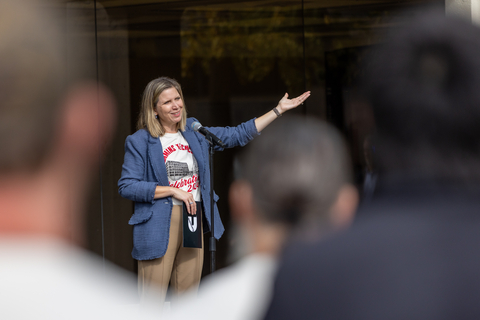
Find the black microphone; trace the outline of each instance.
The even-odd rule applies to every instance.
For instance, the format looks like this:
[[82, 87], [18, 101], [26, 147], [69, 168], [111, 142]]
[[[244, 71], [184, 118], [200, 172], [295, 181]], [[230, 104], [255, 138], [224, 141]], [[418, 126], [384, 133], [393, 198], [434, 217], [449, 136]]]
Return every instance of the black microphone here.
[[206, 137], [208, 141], [210, 141], [214, 144], [219, 146], [223, 148], [225, 148], [225, 145], [220, 139], [210, 132], [205, 128], [198, 122], [193, 122], [191, 127], [194, 131], [199, 132]]

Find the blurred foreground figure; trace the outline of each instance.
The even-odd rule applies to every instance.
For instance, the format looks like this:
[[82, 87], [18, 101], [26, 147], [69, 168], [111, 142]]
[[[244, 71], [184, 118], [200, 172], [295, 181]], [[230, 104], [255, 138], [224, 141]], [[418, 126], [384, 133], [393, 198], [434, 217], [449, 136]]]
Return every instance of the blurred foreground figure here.
[[229, 268], [221, 270], [206, 278], [200, 287], [199, 296], [186, 298], [173, 305], [172, 319], [262, 319], [270, 300], [276, 266], [277, 256], [287, 238], [305, 241], [321, 238], [346, 226], [351, 222], [358, 200], [357, 190], [349, 184], [350, 168], [347, 153], [342, 140], [337, 131], [325, 123], [312, 119], [292, 117], [274, 124], [262, 134], [262, 139], [254, 140], [245, 150], [240, 159], [240, 178], [233, 183], [230, 190], [230, 203], [232, 218], [244, 238], [243, 249], [248, 255]]
[[109, 142], [114, 126], [115, 110], [112, 98], [106, 90], [95, 84], [69, 83], [66, 77], [65, 58], [57, 21], [41, 3], [32, 1], [0, 0], [0, 293], [1, 319], [139, 319], [135, 305], [137, 296], [135, 281], [109, 265], [103, 266], [101, 261], [76, 246], [83, 239], [83, 206], [90, 180], [98, 170], [101, 146]]
[[326, 242], [296, 247], [285, 257], [276, 280], [274, 297], [266, 319], [369, 319], [480, 319], [480, 47], [480, 29], [460, 20], [446, 18], [443, 11], [430, 11], [422, 14], [404, 30], [397, 30], [372, 58], [367, 79], [367, 95], [374, 110], [377, 126], [377, 159], [380, 170], [376, 193], [357, 222], [344, 234]]

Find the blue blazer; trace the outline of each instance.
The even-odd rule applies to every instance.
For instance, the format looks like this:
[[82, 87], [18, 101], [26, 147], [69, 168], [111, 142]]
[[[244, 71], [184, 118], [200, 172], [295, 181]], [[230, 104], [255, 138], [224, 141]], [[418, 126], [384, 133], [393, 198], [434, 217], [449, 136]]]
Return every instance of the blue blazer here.
[[[133, 225], [133, 248], [132, 255], [135, 260], [150, 260], [164, 256], [168, 246], [170, 223], [173, 204], [172, 197], [154, 199], [155, 190], [157, 185], [168, 187], [169, 183], [163, 155], [163, 149], [159, 138], [152, 137], [147, 130], [141, 129], [126, 138], [124, 163], [122, 167], [122, 173], [118, 183], [119, 191], [121, 196], [135, 202], [134, 212], [128, 224]], [[210, 231], [210, 179], [209, 156], [209, 144], [201, 134], [192, 130], [191, 125], [197, 119], [188, 117], [186, 128], [182, 134], [188, 143], [193, 154], [197, 161], [199, 170], [199, 179], [203, 208], [208, 225], [204, 226], [204, 232]], [[253, 119], [234, 127], [209, 127], [208, 130], [221, 139], [228, 148], [245, 145], [259, 134]], [[222, 235], [224, 230], [217, 207], [218, 196], [214, 193], [215, 238], [219, 239]], [[216, 150], [224, 150], [217, 147]]]

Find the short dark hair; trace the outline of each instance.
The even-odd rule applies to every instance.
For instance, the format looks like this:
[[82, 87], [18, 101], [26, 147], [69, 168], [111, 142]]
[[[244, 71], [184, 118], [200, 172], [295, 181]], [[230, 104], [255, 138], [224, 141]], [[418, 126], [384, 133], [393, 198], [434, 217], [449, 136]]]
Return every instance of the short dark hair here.
[[351, 179], [350, 159], [342, 137], [336, 129], [327, 123], [316, 119], [290, 115], [275, 122], [262, 132], [262, 136], [251, 142], [242, 152], [240, 158], [240, 178], [249, 182], [253, 190], [254, 201], [259, 210], [259, 215], [267, 222], [278, 222], [292, 225], [307, 221], [318, 224], [328, 223], [328, 210], [336, 199], [340, 188]]
[[56, 122], [59, 115], [59, 102], [66, 86], [66, 74], [64, 50], [58, 22], [46, 6], [38, 1], [19, 1], [11, 0], [1, 2], [0, 7], [0, 161], [0, 173], [22, 170], [33, 170], [41, 164], [47, 155], [55, 137]]
[[409, 172], [417, 175], [459, 180], [480, 179], [480, 29], [470, 23], [454, 17], [445, 17], [444, 9], [430, 9], [417, 16], [407, 27], [393, 32], [388, 37], [388, 42], [373, 51], [366, 66], [366, 77], [364, 82], [368, 99], [373, 108], [377, 127], [376, 149], [377, 162], [381, 170], [389, 172]]

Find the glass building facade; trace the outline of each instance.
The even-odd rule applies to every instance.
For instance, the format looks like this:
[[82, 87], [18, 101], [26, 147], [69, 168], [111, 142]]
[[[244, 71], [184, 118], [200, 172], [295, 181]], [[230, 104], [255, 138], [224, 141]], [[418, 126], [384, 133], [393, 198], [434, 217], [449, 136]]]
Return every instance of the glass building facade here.
[[[361, 71], [360, 65], [365, 52], [382, 41], [382, 32], [408, 24], [409, 15], [392, 23], [389, 19], [398, 12], [411, 7], [435, 4], [444, 6], [444, 1], [432, 0], [282, 0], [237, 1], [207, 0], [186, 1], [174, 0], [136, 0], [52, 1], [65, 19], [65, 52], [70, 66], [80, 62], [88, 66], [84, 71], [86, 76], [100, 80], [114, 92], [118, 107], [117, 128], [113, 143], [105, 147], [106, 159], [98, 171], [98, 178], [92, 187], [88, 210], [88, 249], [132, 272], [136, 272], [136, 264], [130, 254], [132, 247], [132, 231], [128, 221], [133, 212], [133, 203], [119, 196], [117, 190], [123, 159], [125, 138], [136, 131], [136, 122], [143, 90], [149, 81], [160, 76], [168, 76], [176, 79], [181, 83], [189, 116], [195, 117], [205, 126], [233, 126], [271, 110], [287, 91], [292, 98], [309, 89], [313, 94], [304, 105], [291, 112], [320, 118], [332, 123], [341, 130], [349, 144], [357, 181], [361, 181], [362, 171], [365, 165], [363, 142], [375, 125], [369, 110], [355, 99], [356, 80]], [[234, 178], [234, 161], [238, 148], [215, 153], [215, 189], [220, 197], [219, 209], [227, 231], [218, 244], [217, 269], [228, 265], [233, 246], [227, 196], [229, 185]], [[77, 45], [80, 38], [89, 42], [92, 46], [88, 48]], [[208, 272], [208, 247], [207, 251], [204, 272]]]

